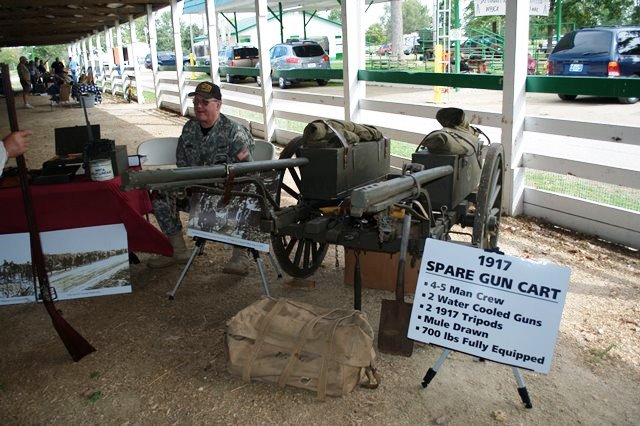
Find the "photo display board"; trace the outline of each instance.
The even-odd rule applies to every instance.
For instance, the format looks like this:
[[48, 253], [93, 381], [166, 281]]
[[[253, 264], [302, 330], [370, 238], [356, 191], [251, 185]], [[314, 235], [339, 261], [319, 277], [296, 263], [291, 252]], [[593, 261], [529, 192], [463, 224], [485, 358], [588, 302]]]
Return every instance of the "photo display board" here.
[[437, 345], [492, 361], [545, 373], [549, 372], [569, 283], [570, 271], [568, 267], [545, 263], [536, 263], [507, 255], [494, 253], [463, 245], [427, 238], [421, 264], [408, 334], [411, 339]]
[[[128, 246], [126, 229], [123, 224], [108, 225], [44, 232], [40, 234], [46, 269], [50, 286], [56, 300], [60, 300], [127, 293], [131, 293]], [[34, 302], [41, 300], [39, 292], [34, 287], [29, 233], [0, 234], [0, 305]]]
[[[232, 196], [229, 201], [225, 203], [222, 195], [211, 193], [194, 193], [190, 200], [190, 214], [188, 224], [187, 235], [253, 249], [263, 252], [269, 252], [270, 233], [261, 232], [260, 225], [262, 217], [262, 207], [258, 198], [248, 195], [256, 193], [255, 185], [251, 183], [234, 186], [234, 191], [246, 193], [247, 197], [243, 195]], [[270, 173], [264, 173], [257, 175], [264, 180], [266, 188], [271, 188], [276, 174]]]

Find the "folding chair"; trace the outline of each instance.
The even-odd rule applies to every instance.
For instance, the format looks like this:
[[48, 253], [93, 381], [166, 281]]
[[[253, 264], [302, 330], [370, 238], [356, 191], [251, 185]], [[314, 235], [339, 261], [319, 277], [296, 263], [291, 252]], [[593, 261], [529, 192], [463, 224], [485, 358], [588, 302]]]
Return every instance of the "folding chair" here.
[[146, 166], [160, 166], [175, 165], [176, 161], [176, 150], [178, 142], [178, 137], [161, 137], [144, 141], [138, 146], [137, 153], [138, 156], [147, 158], [142, 164]]

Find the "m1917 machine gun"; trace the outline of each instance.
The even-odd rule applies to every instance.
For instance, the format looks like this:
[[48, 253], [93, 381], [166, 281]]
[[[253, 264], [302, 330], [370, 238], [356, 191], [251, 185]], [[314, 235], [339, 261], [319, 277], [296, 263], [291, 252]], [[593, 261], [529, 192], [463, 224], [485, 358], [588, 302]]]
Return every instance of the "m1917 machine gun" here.
[[[278, 160], [260, 161], [215, 166], [129, 172], [123, 178], [123, 189], [165, 189], [182, 190], [186, 188], [231, 196], [256, 196], [261, 202], [263, 218], [260, 225], [263, 231], [270, 233], [274, 253], [282, 269], [292, 276], [302, 278], [310, 276], [320, 267], [331, 243], [360, 251], [400, 252], [403, 229], [403, 216], [411, 214], [411, 226], [407, 244], [409, 254], [421, 257], [425, 238], [448, 240], [455, 225], [472, 228], [469, 244], [486, 249], [497, 247], [502, 196], [503, 152], [500, 144], [483, 145], [479, 139], [478, 131], [466, 123], [463, 110], [446, 108], [439, 111], [436, 118], [444, 127], [426, 137], [399, 174], [390, 174], [390, 141], [366, 126], [373, 140], [355, 140], [348, 129], [340, 127], [352, 124], [333, 121], [312, 122], [305, 130], [304, 136], [295, 138], [285, 147]], [[257, 172], [263, 173], [275, 170], [275, 192], [269, 192], [264, 178], [251, 176]], [[233, 185], [254, 182], [258, 190], [255, 195], [233, 191]], [[323, 142], [313, 137], [319, 133], [327, 134]]]

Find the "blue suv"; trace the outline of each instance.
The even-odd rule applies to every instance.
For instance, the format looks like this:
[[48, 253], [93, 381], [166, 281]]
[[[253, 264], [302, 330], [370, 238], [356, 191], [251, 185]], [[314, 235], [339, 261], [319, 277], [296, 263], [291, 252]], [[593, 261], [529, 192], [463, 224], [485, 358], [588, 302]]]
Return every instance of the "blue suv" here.
[[[604, 27], [586, 28], [573, 31], [563, 36], [554, 49], [548, 59], [548, 75], [572, 76], [623, 77], [640, 77], [640, 26], [614, 26], [612, 27]], [[638, 96], [628, 98], [619, 98], [620, 103], [631, 104], [638, 102]], [[578, 95], [558, 94], [562, 100], [574, 100]]]

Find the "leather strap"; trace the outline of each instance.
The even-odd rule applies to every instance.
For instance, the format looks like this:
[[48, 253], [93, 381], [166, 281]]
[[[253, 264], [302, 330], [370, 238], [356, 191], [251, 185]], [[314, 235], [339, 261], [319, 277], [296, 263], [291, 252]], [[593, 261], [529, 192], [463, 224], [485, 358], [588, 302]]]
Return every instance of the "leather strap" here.
[[290, 355], [290, 357], [277, 382], [280, 387], [284, 387], [286, 384], [290, 374], [293, 368], [299, 359], [298, 356], [303, 347], [306, 342], [308, 334], [312, 331], [313, 327], [322, 319], [323, 319], [337, 311], [339, 309], [334, 309], [322, 315], [316, 316], [306, 323], [299, 333], [296, 342]]
[[324, 400], [326, 397], [327, 381], [327, 377], [329, 358], [333, 352], [334, 337], [336, 329], [342, 321], [352, 316], [353, 312], [342, 317], [335, 319], [326, 340], [325, 350], [322, 356], [322, 365], [318, 381], [318, 386], [317, 395], [320, 400]]
[[350, 147], [344, 136], [341, 132], [339, 132], [326, 120], [322, 120], [322, 121], [337, 137], [343, 146], [344, 149], [343, 164], [344, 169], [346, 169], [348, 164], [348, 155]]
[[243, 381], [249, 381], [251, 377], [251, 369], [264, 343], [268, 329], [271, 324], [272, 320], [286, 304], [286, 299], [278, 299], [277, 301], [269, 313], [265, 316], [257, 338], [254, 344], [253, 351], [247, 359], [243, 369]]

